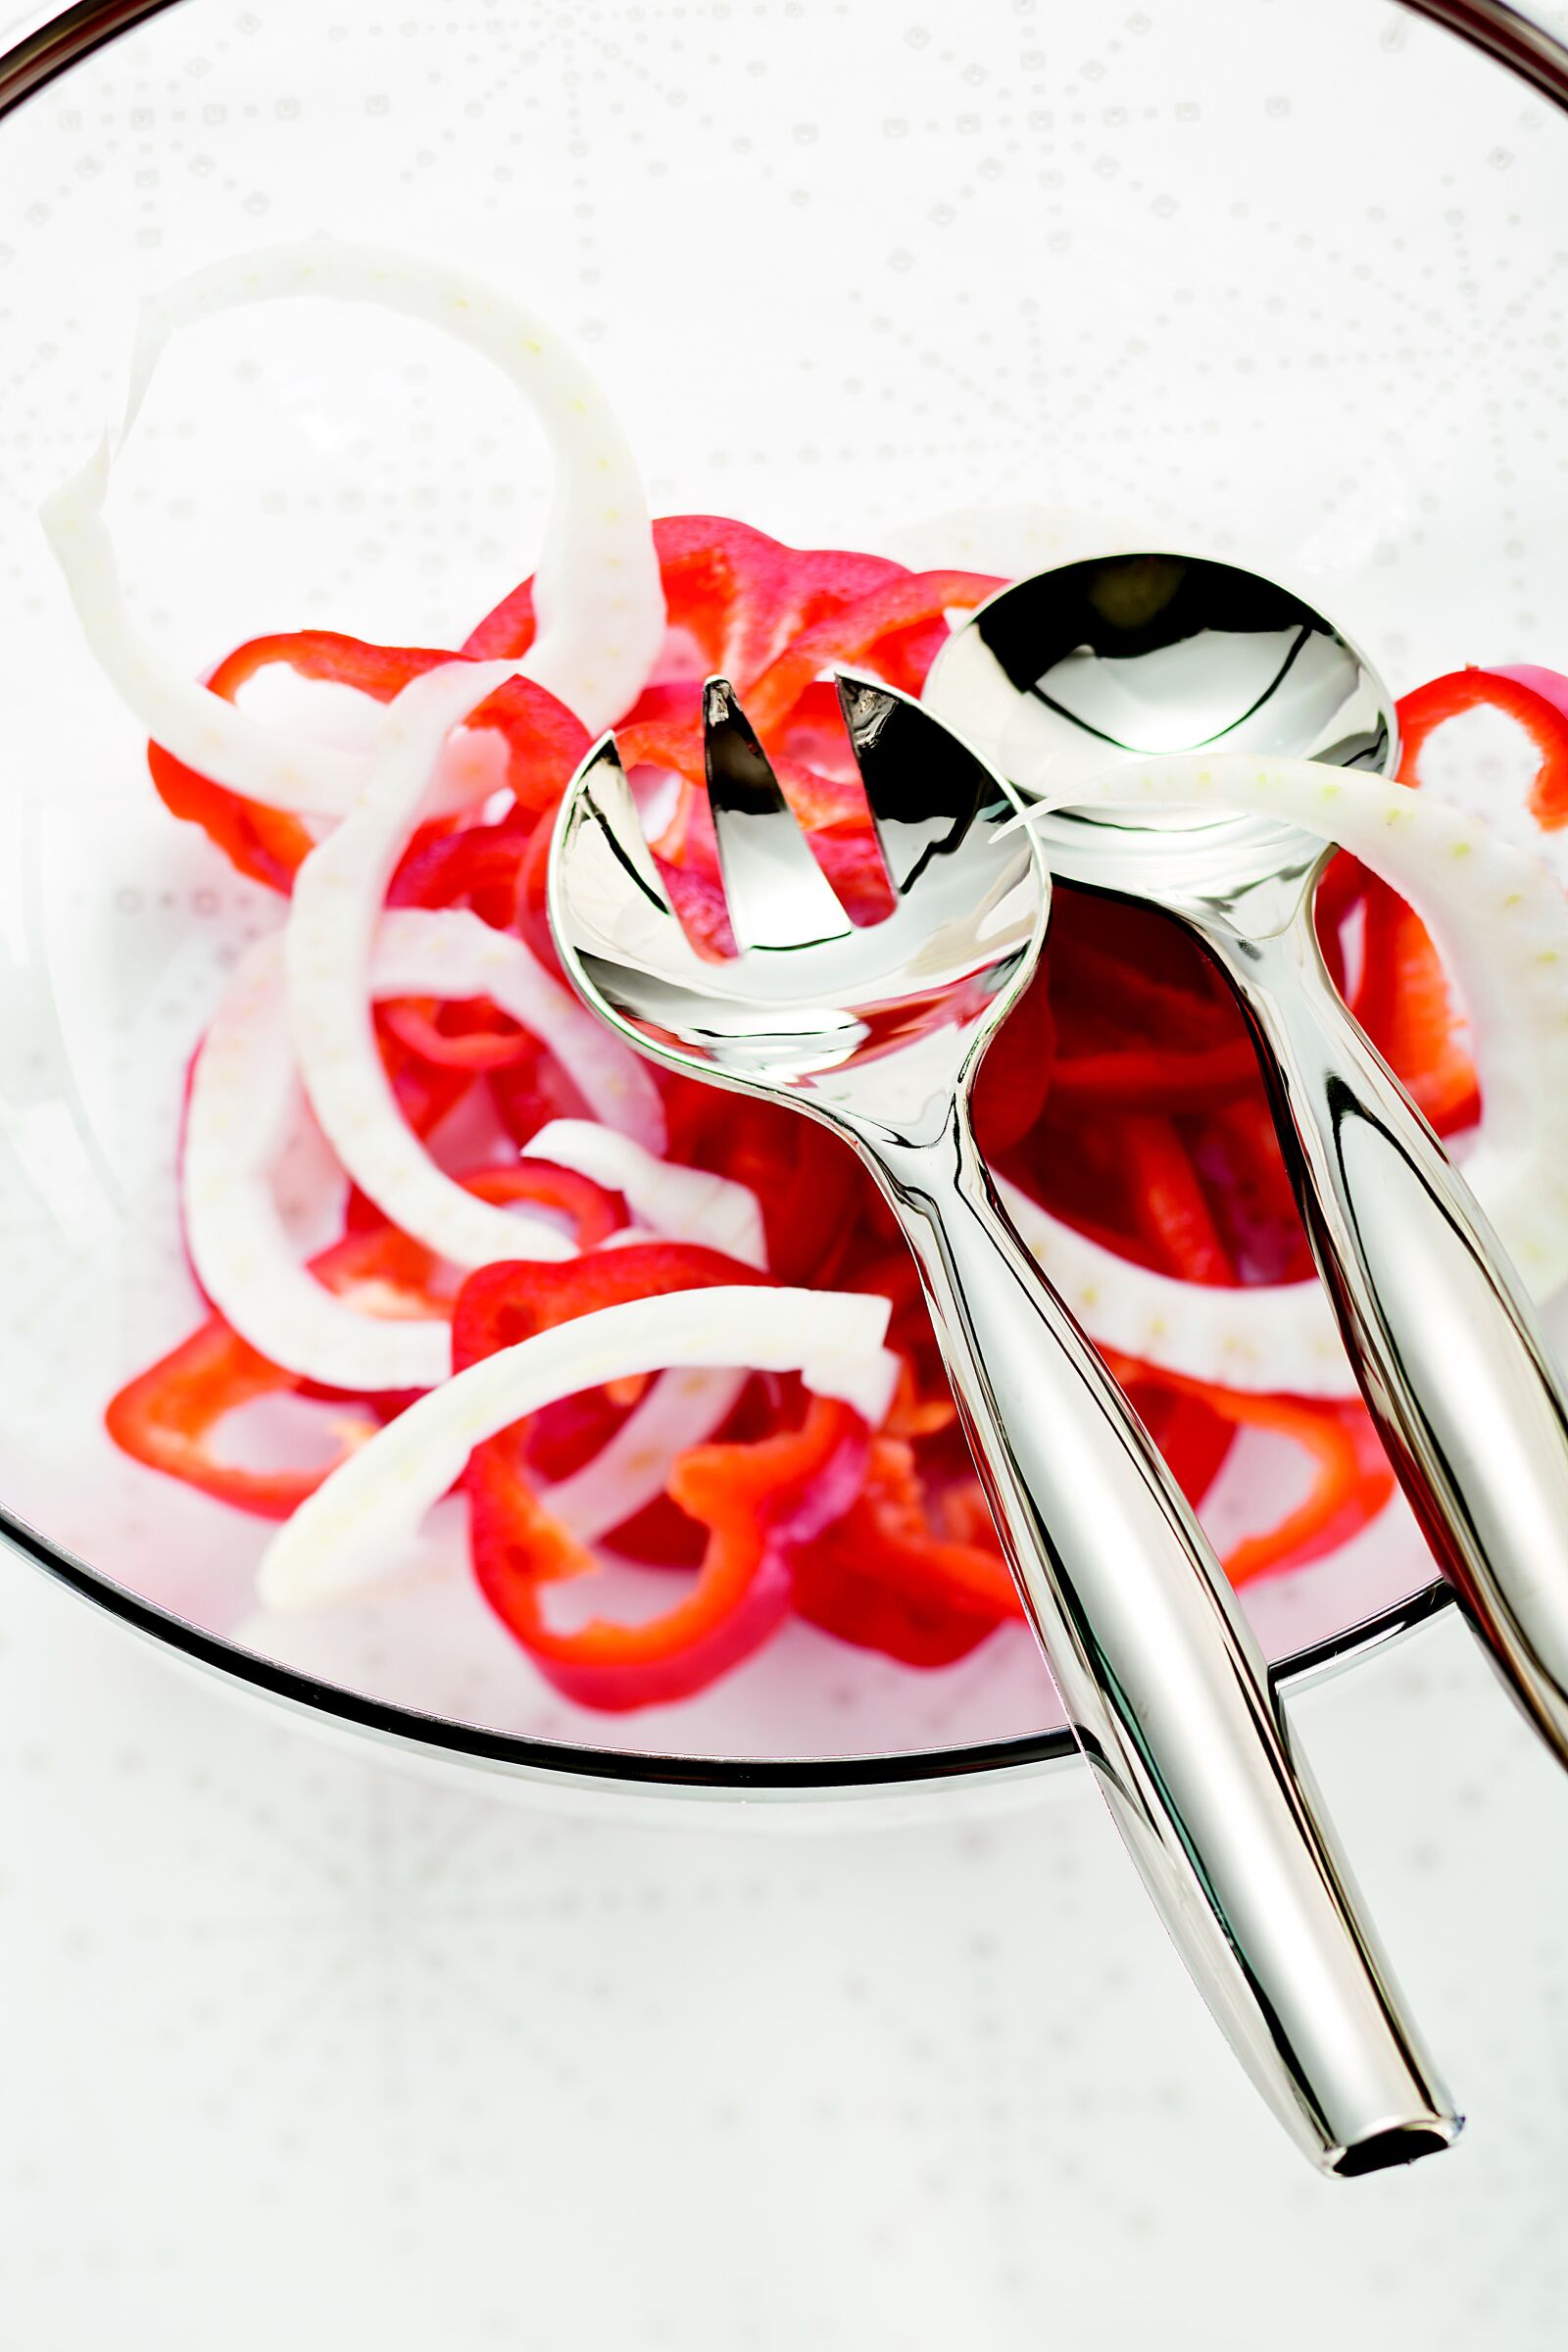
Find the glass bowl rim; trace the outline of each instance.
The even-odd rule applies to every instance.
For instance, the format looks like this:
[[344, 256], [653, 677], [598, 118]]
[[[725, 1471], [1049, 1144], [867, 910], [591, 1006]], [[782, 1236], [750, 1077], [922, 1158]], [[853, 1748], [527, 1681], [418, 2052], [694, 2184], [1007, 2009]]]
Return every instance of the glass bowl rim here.
[[[1070, 1760], [1079, 1750], [1068, 1727], [950, 1748], [832, 1757], [706, 1757], [610, 1748], [514, 1735], [422, 1713], [304, 1675], [223, 1640], [143, 1598], [57, 1544], [0, 1504], [0, 1542], [69, 1591], [160, 1648], [237, 1690], [248, 1691], [287, 1710], [367, 1737], [407, 1755], [464, 1763], [526, 1780], [770, 1796], [872, 1795], [879, 1790], [1019, 1779]], [[176, 0], [78, 0], [62, 12], [43, 10], [0, 55], [0, 119], [114, 39], [176, 4]], [[1568, 112], [1568, 45], [1503, 0], [1395, 0], [1396, 4], [1444, 24]], [[1270, 1672], [1275, 1690], [1290, 1692], [1339, 1671], [1446, 1612], [1457, 1599], [1450, 1586], [1437, 1576], [1405, 1598], [1280, 1661]]]

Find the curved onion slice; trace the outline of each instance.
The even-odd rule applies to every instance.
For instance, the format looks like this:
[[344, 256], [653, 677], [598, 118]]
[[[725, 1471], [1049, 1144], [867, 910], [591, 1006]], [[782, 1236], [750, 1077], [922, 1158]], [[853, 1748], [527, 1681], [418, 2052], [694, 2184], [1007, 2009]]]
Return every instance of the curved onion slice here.
[[875, 1426], [891, 1398], [897, 1361], [881, 1347], [890, 1311], [887, 1300], [865, 1296], [717, 1286], [627, 1301], [555, 1327], [467, 1367], [425, 1396], [350, 1456], [279, 1530], [261, 1561], [258, 1592], [265, 1607], [303, 1609], [357, 1592], [388, 1572], [425, 1514], [459, 1479], [474, 1446], [520, 1419], [585, 1389], [670, 1368], [743, 1362], [756, 1370], [798, 1371], [813, 1392], [847, 1400]]
[[[558, 1120], [541, 1129], [521, 1152], [574, 1170], [623, 1196], [634, 1222], [605, 1244], [633, 1243], [647, 1230], [664, 1238], [701, 1244], [746, 1264], [766, 1268], [767, 1256], [761, 1208], [751, 1188], [705, 1170], [664, 1161], [627, 1136], [585, 1121]], [[673, 1457], [711, 1437], [738, 1399], [746, 1375], [703, 1369], [665, 1372], [599, 1453], [578, 1472], [545, 1492], [544, 1504], [580, 1542], [593, 1543], [662, 1494]]]
[[567, 344], [527, 308], [470, 273], [382, 248], [317, 240], [260, 250], [198, 271], [152, 300], [141, 317], [125, 412], [83, 469], [50, 496], [41, 513], [90, 650], [123, 700], [152, 736], [188, 766], [255, 802], [331, 816], [350, 808], [367, 771], [363, 753], [313, 743], [260, 720], [179, 674], [141, 634], [128, 609], [104, 510], [114, 462], [135, 420], [158, 360], [173, 333], [222, 310], [294, 295], [367, 302], [429, 323], [492, 360], [533, 409], [547, 435], [555, 465], [552, 503], [536, 575], [537, 638], [517, 667], [574, 710], [592, 734], [608, 725], [635, 700], [661, 648], [665, 612], [645, 496], [629, 446], [601, 387]]
[[699, 1244], [747, 1264], [765, 1269], [767, 1257], [762, 1216], [756, 1194], [747, 1186], [706, 1170], [662, 1160], [626, 1136], [587, 1122], [562, 1119], [547, 1124], [523, 1148], [523, 1152], [573, 1170], [624, 1198], [635, 1221], [665, 1238]]
[[710, 1440], [731, 1412], [748, 1381], [748, 1373], [698, 1368], [663, 1371], [612, 1438], [579, 1471], [541, 1490], [542, 1506], [581, 1544], [593, 1544], [663, 1494], [675, 1456]]
[[[427, 1389], [446, 1379], [451, 1367], [450, 1324], [433, 1318], [399, 1320], [368, 1315], [326, 1290], [299, 1260], [280, 1216], [271, 1176], [305, 1113], [285, 1010], [281, 938], [274, 933], [254, 944], [234, 974], [193, 1064], [181, 1162], [182, 1206], [186, 1243], [198, 1280], [215, 1306], [251, 1347], [291, 1372], [332, 1387], [363, 1392]], [[519, 1220], [519, 1254], [526, 1239]]]
[[[1568, 908], [1561, 886], [1540, 861], [1466, 813], [1383, 779], [1318, 764], [1229, 756], [1155, 760], [1074, 790], [1075, 803], [1212, 807], [1272, 814], [1350, 850], [1411, 904], [1424, 920], [1469, 1012], [1484, 1113], [1464, 1174], [1533, 1296], [1544, 1299], [1568, 1280]], [[1188, 1285], [1144, 1269], [1085, 1239], [1008, 1186], [1008, 1207], [1043, 1266], [1097, 1340], [1150, 1362], [1226, 1387], [1336, 1397], [1356, 1393], [1327, 1301], [1317, 1283], [1234, 1288]]]
[[[450, 1331], [445, 1319], [373, 1317], [326, 1290], [299, 1261], [278, 1211], [271, 1178], [307, 1115], [288, 1026], [281, 933], [272, 933], [248, 950], [230, 982], [193, 1064], [181, 1162], [182, 1208], [187, 1245], [202, 1289], [236, 1331], [269, 1359], [322, 1385], [367, 1392], [429, 1389], [450, 1372]], [[464, 910], [398, 909], [381, 917], [370, 974], [371, 996], [492, 997], [569, 1062], [574, 1078], [603, 1119], [636, 1124], [635, 1149], [663, 1143], [662, 1105], [643, 1065], [537, 965], [524, 943]], [[556, 1227], [515, 1211], [505, 1228], [510, 1257], [559, 1253]], [[637, 1204], [644, 1224], [659, 1233], [662, 1200], [644, 1189]], [[638, 1442], [628, 1424], [619, 1435], [630, 1451], [655, 1441], [652, 1429]], [[694, 1406], [693, 1431], [674, 1446], [701, 1442]], [[635, 1502], [604, 1523], [612, 1526], [638, 1506]], [[608, 1129], [586, 1130], [612, 1143]]]
[[533, 1035], [565, 1066], [579, 1093], [604, 1127], [583, 1126], [595, 1136], [614, 1131], [652, 1154], [662, 1152], [666, 1139], [662, 1101], [647, 1064], [545, 969], [519, 936], [498, 930], [467, 909], [406, 908], [383, 912], [375, 937], [370, 977], [372, 995], [378, 1000], [402, 996], [456, 1000], [487, 998]]
[[[622, 1196], [635, 1222], [604, 1246], [636, 1241], [644, 1228], [671, 1240], [698, 1242], [744, 1263], [765, 1268], [767, 1258], [760, 1204], [750, 1188], [708, 1171], [664, 1161], [626, 1136], [583, 1121], [558, 1120], [544, 1127], [522, 1152], [575, 1170]], [[576, 1474], [546, 1491], [544, 1504], [582, 1543], [596, 1542], [663, 1493], [670, 1463], [677, 1454], [712, 1436], [737, 1401], [746, 1376], [705, 1369], [664, 1373], [599, 1453]]]
[[380, 1056], [370, 1007], [370, 968], [386, 887], [420, 810], [447, 734], [515, 669], [514, 664], [454, 662], [417, 677], [391, 702], [371, 777], [353, 812], [308, 856], [299, 868], [283, 933], [290, 1021], [301, 1076], [318, 1122], [348, 1174], [394, 1224], [455, 1265], [472, 1267], [513, 1255], [568, 1256], [572, 1244], [541, 1224], [527, 1252], [519, 1251], [517, 1222], [510, 1212], [474, 1198], [442, 1172], [405, 1120]]

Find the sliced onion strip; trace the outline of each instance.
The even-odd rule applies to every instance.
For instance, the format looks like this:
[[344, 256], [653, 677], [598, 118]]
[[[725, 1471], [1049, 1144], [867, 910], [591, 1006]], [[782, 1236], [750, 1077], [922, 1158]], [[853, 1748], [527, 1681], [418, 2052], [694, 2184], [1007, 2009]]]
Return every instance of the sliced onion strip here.
[[81, 470], [47, 499], [41, 515], [84, 635], [101, 668], [152, 737], [196, 772], [269, 807], [336, 816], [351, 808], [367, 771], [364, 755], [268, 724], [180, 674], [144, 636], [130, 613], [104, 510], [114, 463], [135, 420], [160, 356], [173, 334], [225, 309], [296, 295], [365, 302], [433, 325], [492, 361], [534, 411], [548, 437], [555, 467], [551, 508], [534, 584], [539, 634], [518, 667], [573, 710], [592, 733], [606, 727], [635, 700], [661, 648], [665, 612], [645, 497], [628, 443], [599, 384], [568, 345], [530, 310], [473, 274], [387, 249], [320, 239], [260, 250], [196, 271], [150, 302], [141, 318], [125, 413]]
[[523, 1156], [536, 1156], [572, 1169], [623, 1197], [635, 1220], [666, 1239], [699, 1244], [746, 1264], [764, 1269], [767, 1263], [763, 1219], [758, 1198], [751, 1188], [709, 1171], [662, 1159], [629, 1137], [584, 1121], [556, 1120], [539, 1131], [523, 1149]]
[[512, 1255], [561, 1258], [572, 1254], [570, 1242], [540, 1220], [525, 1225], [511, 1213], [474, 1198], [441, 1171], [404, 1117], [380, 1055], [370, 1008], [370, 969], [386, 888], [425, 798], [445, 737], [514, 670], [513, 664], [453, 662], [416, 679], [392, 701], [370, 780], [353, 812], [304, 860], [298, 872], [283, 934], [290, 1021], [302, 1080], [319, 1126], [351, 1178], [395, 1225], [454, 1264], [469, 1268]]
[[246, 1342], [286, 1370], [328, 1386], [366, 1393], [431, 1388], [446, 1378], [451, 1366], [450, 1327], [445, 1320], [373, 1318], [335, 1297], [300, 1262], [279, 1213], [272, 1176], [306, 1114], [285, 1011], [281, 937], [273, 933], [253, 945], [233, 976], [193, 1065], [181, 1163], [181, 1195], [186, 1243], [198, 1279], [212, 1302]]
[[582, 1390], [681, 1366], [718, 1367], [740, 1361], [756, 1370], [797, 1371], [814, 1393], [847, 1400], [874, 1427], [890, 1401], [898, 1363], [881, 1346], [890, 1312], [887, 1300], [860, 1295], [717, 1286], [626, 1301], [551, 1328], [466, 1368], [423, 1396], [349, 1457], [279, 1530], [261, 1561], [258, 1590], [264, 1606], [284, 1610], [308, 1608], [357, 1593], [391, 1571], [424, 1516], [460, 1477], [474, 1446], [517, 1421]]

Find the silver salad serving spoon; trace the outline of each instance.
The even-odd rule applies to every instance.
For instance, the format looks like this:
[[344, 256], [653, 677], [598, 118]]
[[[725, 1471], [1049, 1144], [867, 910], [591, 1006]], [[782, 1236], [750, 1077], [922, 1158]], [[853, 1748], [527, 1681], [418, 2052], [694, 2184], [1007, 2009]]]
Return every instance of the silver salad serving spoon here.
[[1448, 2144], [1459, 2127], [1365, 1921], [1307, 1777], [1296, 1760], [1260, 1653], [1199, 1524], [1128, 1401], [1013, 1230], [973, 1145], [970, 1089], [986, 1046], [1034, 970], [1047, 923], [1050, 879], [1008, 788], [924, 708], [871, 680], [840, 676], [840, 700], [895, 902], [884, 921], [853, 926], [787, 806], [770, 766], [725, 680], [705, 688], [706, 774], [736, 955], [722, 961], [699, 955], [680, 926], [651, 853], [612, 735], [591, 752], [564, 799], [551, 855], [550, 916], [565, 967], [586, 1002], [639, 1049], [684, 1074], [795, 1104], [845, 1137], [874, 1173], [915, 1254], [956, 1395], [1021, 1594], [1079, 1741], [1169, 1932], [1223, 2029], [1280, 2119], [1321, 2168], [1348, 2175], [1405, 2162]]
[[1460, 1173], [1337, 993], [1316, 941], [1312, 904], [1334, 847], [1287, 823], [1260, 816], [1069, 807], [1074, 787], [1121, 763], [1195, 751], [1285, 756], [1392, 774], [1398, 761], [1394, 703], [1366, 657], [1305, 603], [1261, 577], [1220, 563], [1160, 553], [1077, 561], [1003, 589], [959, 627], [933, 663], [923, 699], [1026, 797], [1050, 796], [1031, 823], [1054, 875], [1077, 886], [1162, 908], [1193, 931], [1234, 988], [1249, 1018], [1306, 1231], [1362, 1392], [1416, 1517], [1473, 1627], [1542, 1738], [1568, 1765], [1568, 1405], [1532, 1302]]

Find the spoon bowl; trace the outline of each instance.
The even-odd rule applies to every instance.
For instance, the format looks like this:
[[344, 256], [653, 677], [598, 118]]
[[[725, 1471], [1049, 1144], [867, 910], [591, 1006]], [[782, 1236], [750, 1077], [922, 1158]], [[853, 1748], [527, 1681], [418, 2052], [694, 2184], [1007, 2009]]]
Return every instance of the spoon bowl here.
[[1302, 1219], [1360, 1388], [1417, 1519], [1512, 1693], [1558, 1759], [1568, 1766], [1568, 1404], [1531, 1300], [1460, 1175], [1402, 1088], [1354, 1021], [1329, 977], [1312, 921], [1316, 884], [1334, 851], [1297, 828], [1264, 818], [1069, 810], [1058, 805], [1090, 790], [1104, 800], [1119, 767], [1168, 755], [1239, 753], [1391, 772], [1397, 763], [1396, 718], [1386, 687], [1352, 642], [1286, 589], [1230, 565], [1152, 553], [1076, 562], [1005, 588], [973, 614], [937, 657], [924, 691], [933, 709], [987, 756], [1021, 795], [1049, 801], [1032, 825], [1056, 876], [1106, 895], [1152, 904], [1188, 924], [1231, 983], [1251, 1028]]
[[1131, 897], [1252, 898], [1252, 925], [1266, 890], [1286, 922], [1332, 854], [1293, 826], [1253, 815], [1142, 808], [1134, 821], [1110, 808], [1071, 808], [1073, 789], [1123, 763], [1211, 750], [1305, 759], [1391, 774], [1398, 760], [1394, 701], [1371, 663], [1343, 632], [1296, 594], [1252, 572], [1213, 560], [1158, 551], [1092, 558], [1059, 566], [1001, 590], [949, 640], [932, 666], [924, 699], [1027, 799], [1049, 804], [1033, 821], [1044, 856], [1056, 878]]

